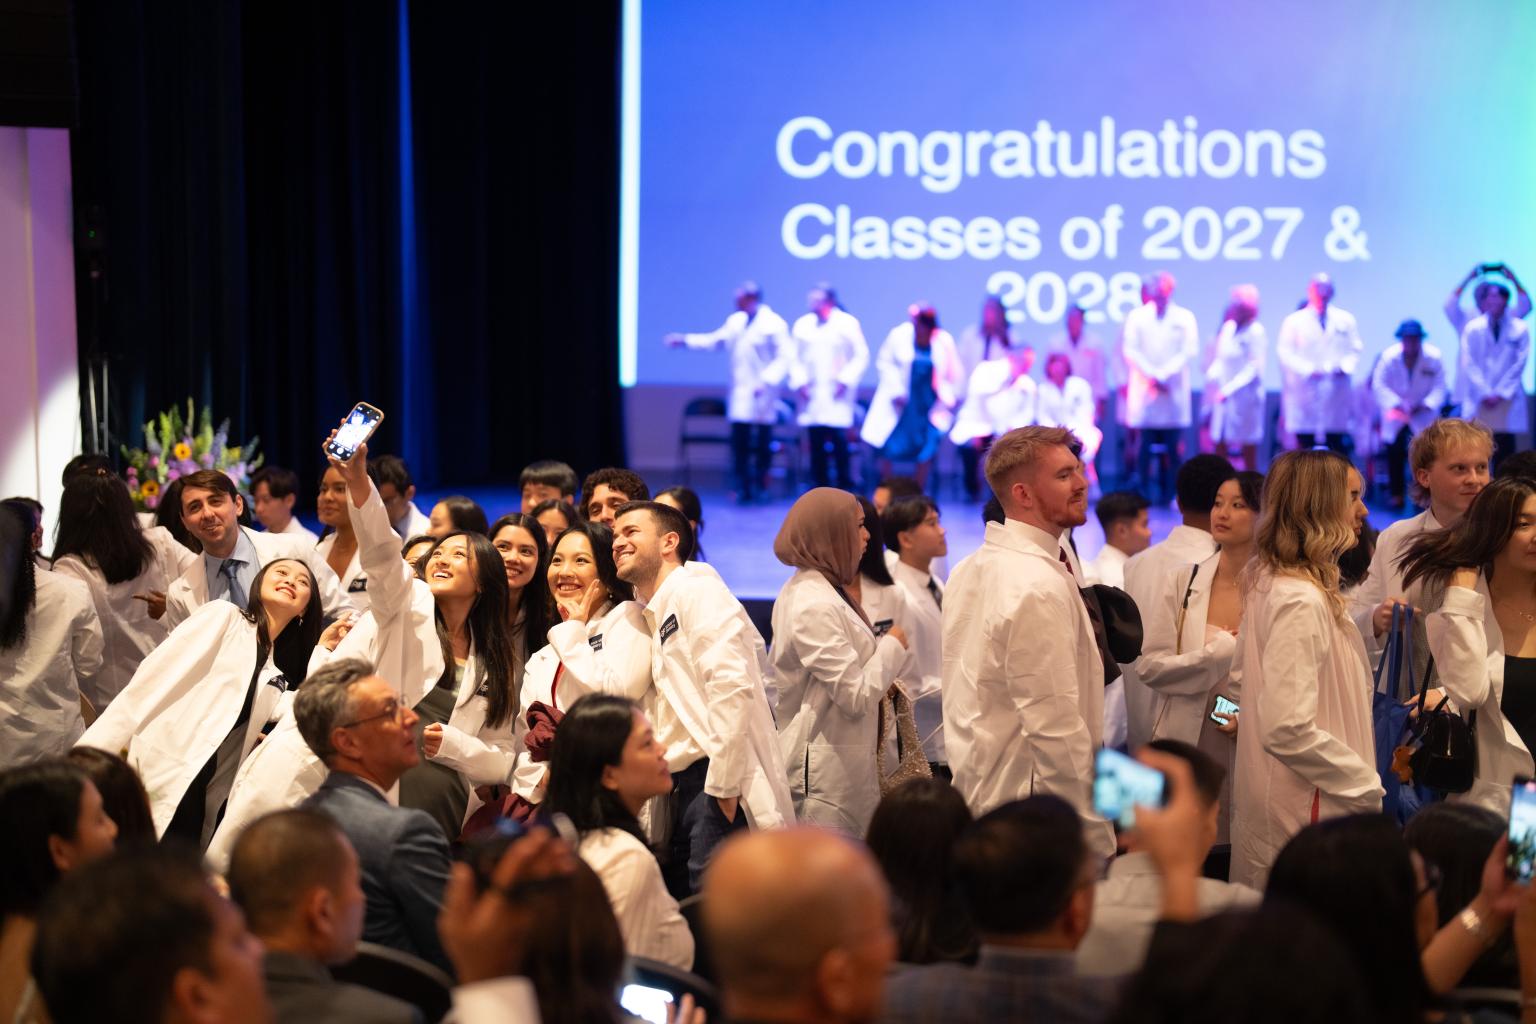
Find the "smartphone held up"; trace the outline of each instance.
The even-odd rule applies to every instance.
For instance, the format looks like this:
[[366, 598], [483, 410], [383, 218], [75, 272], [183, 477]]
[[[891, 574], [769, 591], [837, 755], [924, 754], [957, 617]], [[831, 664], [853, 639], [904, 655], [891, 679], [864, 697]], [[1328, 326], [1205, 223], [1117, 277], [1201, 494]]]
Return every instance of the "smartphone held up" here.
[[325, 449], [328, 454], [341, 461], [348, 461], [360, 446], [371, 437], [384, 417], [384, 412], [367, 402], [358, 402], [347, 416], [333, 438], [326, 443]]

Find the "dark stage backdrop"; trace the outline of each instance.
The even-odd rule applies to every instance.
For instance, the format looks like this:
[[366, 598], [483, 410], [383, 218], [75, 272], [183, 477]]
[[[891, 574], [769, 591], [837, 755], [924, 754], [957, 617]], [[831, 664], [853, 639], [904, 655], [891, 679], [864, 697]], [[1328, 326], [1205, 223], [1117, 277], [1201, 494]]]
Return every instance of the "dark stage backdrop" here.
[[317, 4], [263, 0], [83, 0], [74, 7], [80, 117], [74, 135], [75, 193], [81, 228], [79, 297], [82, 359], [104, 359], [111, 373], [113, 436], [134, 445], [146, 415], [189, 396], [233, 420], [233, 436], [260, 435], [268, 459], [290, 465], [312, 486], [324, 432], [360, 397], [387, 410], [374, 450], [401, 452], [423, 484], [504, 482], [535, 457], [563, 457], [581, 469], [623, 460], [622, 397], [617, 381], [616, 308], [619, 9], [614, 0], [542, 8], [537, 29], [513, 5], [365, 0]]

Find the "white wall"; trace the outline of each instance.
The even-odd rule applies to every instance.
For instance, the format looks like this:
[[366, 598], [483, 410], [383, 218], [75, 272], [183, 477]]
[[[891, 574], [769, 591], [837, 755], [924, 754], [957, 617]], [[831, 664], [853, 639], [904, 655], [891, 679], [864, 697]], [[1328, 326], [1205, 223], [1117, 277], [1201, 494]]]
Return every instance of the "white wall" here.
[[81, 448], [81, 434], [75, 309], [69, 137], [66, 129], [0, 127], [0, 497], [32, 496], [45, 503], [45, 550], [51, 549], [53, 525], [61, 490], [59, 478], [64, 465]]

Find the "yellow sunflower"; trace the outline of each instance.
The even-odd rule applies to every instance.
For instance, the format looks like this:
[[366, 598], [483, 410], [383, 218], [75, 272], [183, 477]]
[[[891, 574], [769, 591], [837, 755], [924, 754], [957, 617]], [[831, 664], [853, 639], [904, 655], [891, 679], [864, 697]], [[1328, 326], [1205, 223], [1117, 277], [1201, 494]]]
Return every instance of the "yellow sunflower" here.
[[190, 447], [184, 442], [178, 442], [173, 449], [173, 454], [176, 459], [181, 460], [186, 460], [190, 458], [192, 453]]
[[160, 490], [160, 486], [158, 482], [154, 480], [147, 480], [142, 483], [140, 490], [144, 497], [151, 497], [157, 495]]

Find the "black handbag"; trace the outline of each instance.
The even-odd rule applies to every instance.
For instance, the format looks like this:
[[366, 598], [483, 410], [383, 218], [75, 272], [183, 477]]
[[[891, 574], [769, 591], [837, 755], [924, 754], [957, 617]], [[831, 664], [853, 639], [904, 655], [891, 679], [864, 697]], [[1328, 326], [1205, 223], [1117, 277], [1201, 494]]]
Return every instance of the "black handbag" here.
[[1425, 684], [1420, 690], [1415, 731], [1418, 735], [1418, 747], [1409, 758], [1414, 780], [1440, 792], [1458, 794], [1470, 791], [1475, 778], [1477, 757], [1475, 733], [1476, 711], [1472, 710], [1466, 719], [1445, 708], [1448, 696], [1443, 698], [1435, 708], [1426, 710], [1426, 700], [1433, 663], [1432, 659], [1425, 673]]

